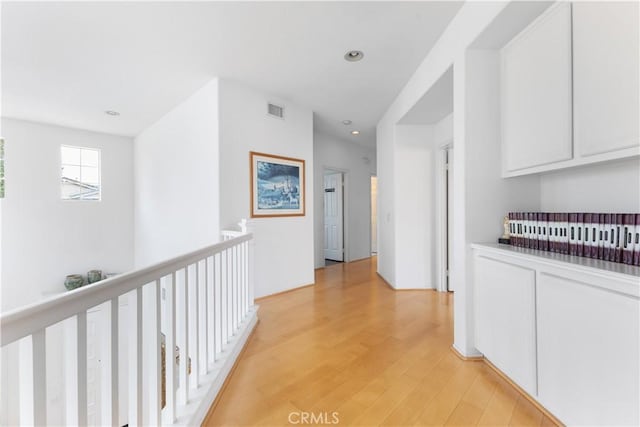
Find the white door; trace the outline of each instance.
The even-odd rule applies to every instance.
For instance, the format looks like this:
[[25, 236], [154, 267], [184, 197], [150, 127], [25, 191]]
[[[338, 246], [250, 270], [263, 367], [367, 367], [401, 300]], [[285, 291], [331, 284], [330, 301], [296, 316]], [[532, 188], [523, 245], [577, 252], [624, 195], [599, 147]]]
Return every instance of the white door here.
[[337, 261], [344, 261], [343, 250], [343, 178], [342, 173], [334, 173], [324, 176], [324, 224], [325, 230], [324, 247], [325, 259]]

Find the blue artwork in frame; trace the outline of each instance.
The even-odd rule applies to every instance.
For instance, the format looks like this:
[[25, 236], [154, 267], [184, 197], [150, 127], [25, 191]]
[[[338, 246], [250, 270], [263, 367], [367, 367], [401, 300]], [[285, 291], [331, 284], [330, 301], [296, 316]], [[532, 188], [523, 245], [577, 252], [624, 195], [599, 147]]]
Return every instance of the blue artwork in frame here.
[[251, 174], [251, 217], [300, 216], [305, 216], [305, 198], [304, 192], [305, 174], [305, 160], [254, 152], [250, 152]]

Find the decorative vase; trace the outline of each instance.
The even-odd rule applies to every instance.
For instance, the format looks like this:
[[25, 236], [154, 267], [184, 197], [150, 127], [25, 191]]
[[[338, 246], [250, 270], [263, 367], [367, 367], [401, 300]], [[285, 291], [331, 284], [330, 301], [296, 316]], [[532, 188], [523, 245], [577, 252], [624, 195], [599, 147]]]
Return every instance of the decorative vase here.
[[80, 287], [84, 285], [84, 277], [81, 275], [75, 274], [71, 274], [73, 275], [67, 275], [64, 284], [67, 290], [72, 290]]
[[88, 283], [91, 284], [99, 281], [102, 280], [102, 271], [100, 270], [89, 270], [87, 274]]

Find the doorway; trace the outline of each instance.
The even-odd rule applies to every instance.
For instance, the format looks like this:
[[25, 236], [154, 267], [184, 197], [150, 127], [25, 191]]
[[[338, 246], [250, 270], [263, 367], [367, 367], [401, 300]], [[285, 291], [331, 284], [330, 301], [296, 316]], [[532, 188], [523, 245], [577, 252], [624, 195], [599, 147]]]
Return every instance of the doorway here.
[[330, 170], [325, 170], [324, 181], [324, 257], [327, 264], [331, 261], [338, 262], [344, 262], [344, 173]]
[[371, 231], [370, 229], [371, 237], [371, 255], [373, 256], [377, 255], [377, 176], [371, 176], [371, 186], [370, 184], [371, 192]]

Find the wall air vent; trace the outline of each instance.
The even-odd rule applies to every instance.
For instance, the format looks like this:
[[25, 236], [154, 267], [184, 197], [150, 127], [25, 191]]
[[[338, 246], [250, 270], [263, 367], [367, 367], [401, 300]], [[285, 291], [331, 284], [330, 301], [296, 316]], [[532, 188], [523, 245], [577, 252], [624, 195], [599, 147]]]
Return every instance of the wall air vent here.
[[284, 107], [280, 106], [270, 103], [268, 103], [268, 108], [267, 113], [272, 116], [277, 118], [284, 119]]

